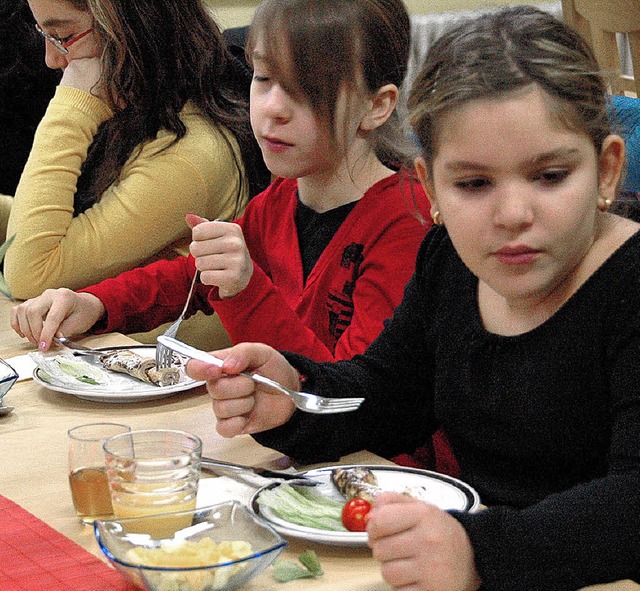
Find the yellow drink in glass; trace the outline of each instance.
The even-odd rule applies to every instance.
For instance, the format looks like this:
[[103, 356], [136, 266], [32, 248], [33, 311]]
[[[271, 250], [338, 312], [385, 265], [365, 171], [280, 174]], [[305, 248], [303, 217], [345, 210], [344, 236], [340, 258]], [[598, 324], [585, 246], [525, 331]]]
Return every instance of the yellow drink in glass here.
[[153, 514], [159, 514], [159, 519], [154, 521], [148, 520], [143, 524], [139, 524], [134, 521], [127, 523], [126, 530], [132, 533], [145, 533], [155, 539], [162, 538], [172, 538], [176, 531], [189, 527], [191, 523], [192, 516], [188, 514], [172, 516], [168, 513], [180, 511], [189, 511], [196, 508], [196, 498], [182, 500], [168, 497], [165, 504], [159, 504], [151, 506], [147, 504], [135, 504], [136, 497], [132, 494], [128, 504], [113, 503], [114, 515], [119, 518], [130, 518], [141, 517]]
[[104, 446], [110, 490], [114, 513], [119, 518], [132, 518], [159, 514], [158, 522], [147, 520], [146, 526], [135, 521], [127, 522], [127, 531], [134, 533], [145, 533], [154, 537], [172, 537], [175, 532], [191, 525], [189, 515], [165, 515], [170, 513], [195, 509], [200, 472], [201, 443], [199, 438], [181, 431], [167, 430], [145, 430], [115, 437], [105, 442]]
[[79, 518], [84, 523], [92, 523], [97, 519], [103, 519], [113, 514], [110, 492], [106, 470], [103, 446], [107, 439], [116, 435], [130, 433], [130, 427], [124, 424], [103, 422], [87, 424], [74, 427], [68, 431], [69, 484], [74, 507]]

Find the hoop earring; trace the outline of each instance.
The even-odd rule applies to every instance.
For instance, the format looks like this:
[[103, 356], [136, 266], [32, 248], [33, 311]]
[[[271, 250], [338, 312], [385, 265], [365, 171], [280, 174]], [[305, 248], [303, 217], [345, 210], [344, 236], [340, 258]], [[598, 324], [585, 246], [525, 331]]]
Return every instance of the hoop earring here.
[[612, 203], [612, 199], [606, 199], [598, 198], [598, 209], [602, 212], [607, 212], [610, 207]]
[[441, 214], [439, 210], [436, 210], [432, 215], [433, 223], [438, 226], [443, 225], [442, 219], [441, 218]]

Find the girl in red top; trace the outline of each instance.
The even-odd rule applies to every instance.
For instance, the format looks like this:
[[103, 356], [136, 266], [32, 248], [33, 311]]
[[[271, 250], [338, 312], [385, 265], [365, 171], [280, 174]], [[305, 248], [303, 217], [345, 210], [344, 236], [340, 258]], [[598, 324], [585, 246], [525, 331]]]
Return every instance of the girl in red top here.
[[395, 108], [407, 65], [410, 43], [410, 20], [401, 0], [266, 0], [256, 11], [246, 50], [254, 69], [251, 91], [251, 123], [265, 160], [276, 180], [269, 188], [250, 202], [243, 217], [232, 223], [187, 216], [193, 229], [192, 256], [154, 263], [76, 292], [63, 289], [49, 291], [14, 308], [11, 321], [15, 330], [46, 352], [55, 333], [70, 336], [90, 331], [131, 333], [149, 330], [180, 315], [194, 272], [201, 275], [189, 312], [218, 313], [233, 342], [254, 340], [323, 360], [346, 359], [365, 350], [399, 302], [412, 271], [418, 246], [430, 225], [415, 214], [428, 211], [428, 200], [416, 180], [396, 168], [409, 160], [401, 155], [402, 137]]

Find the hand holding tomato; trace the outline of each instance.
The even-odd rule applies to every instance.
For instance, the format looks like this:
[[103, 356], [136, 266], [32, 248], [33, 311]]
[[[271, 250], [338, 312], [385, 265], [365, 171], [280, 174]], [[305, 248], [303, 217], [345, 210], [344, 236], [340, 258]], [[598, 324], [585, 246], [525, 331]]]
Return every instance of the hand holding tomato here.
[[348, 501], [344, 506], [342, 512], [342, 521], [344, 525], [349, 531], [356, 532], [364, 532], [366, 528], [366, 521], [365, 517], [371, 509], [371, 505], [367, 500], [356, 497]]
[[465, 530], [455, 518], [437, 507], [398, 493], [382, 493], [377, 496], [367, 519], [368, 544], [372, 550], [374, 558], [380, 562], [382, 575], [386, 582], [394, 589], [402, 589], [438, 591], [476, 591], [481, 583], [475, 567], [475, 560], [473, 548]]

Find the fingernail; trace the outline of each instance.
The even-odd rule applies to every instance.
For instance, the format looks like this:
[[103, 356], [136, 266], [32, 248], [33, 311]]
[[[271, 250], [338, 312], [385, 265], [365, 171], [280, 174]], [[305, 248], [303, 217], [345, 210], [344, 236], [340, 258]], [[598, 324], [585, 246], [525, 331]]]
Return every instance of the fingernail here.
[[41, 343], [40, 341], [39, 348], [41, 350], [45, 350], [46, 346], [46, 344], [43, 340]]

